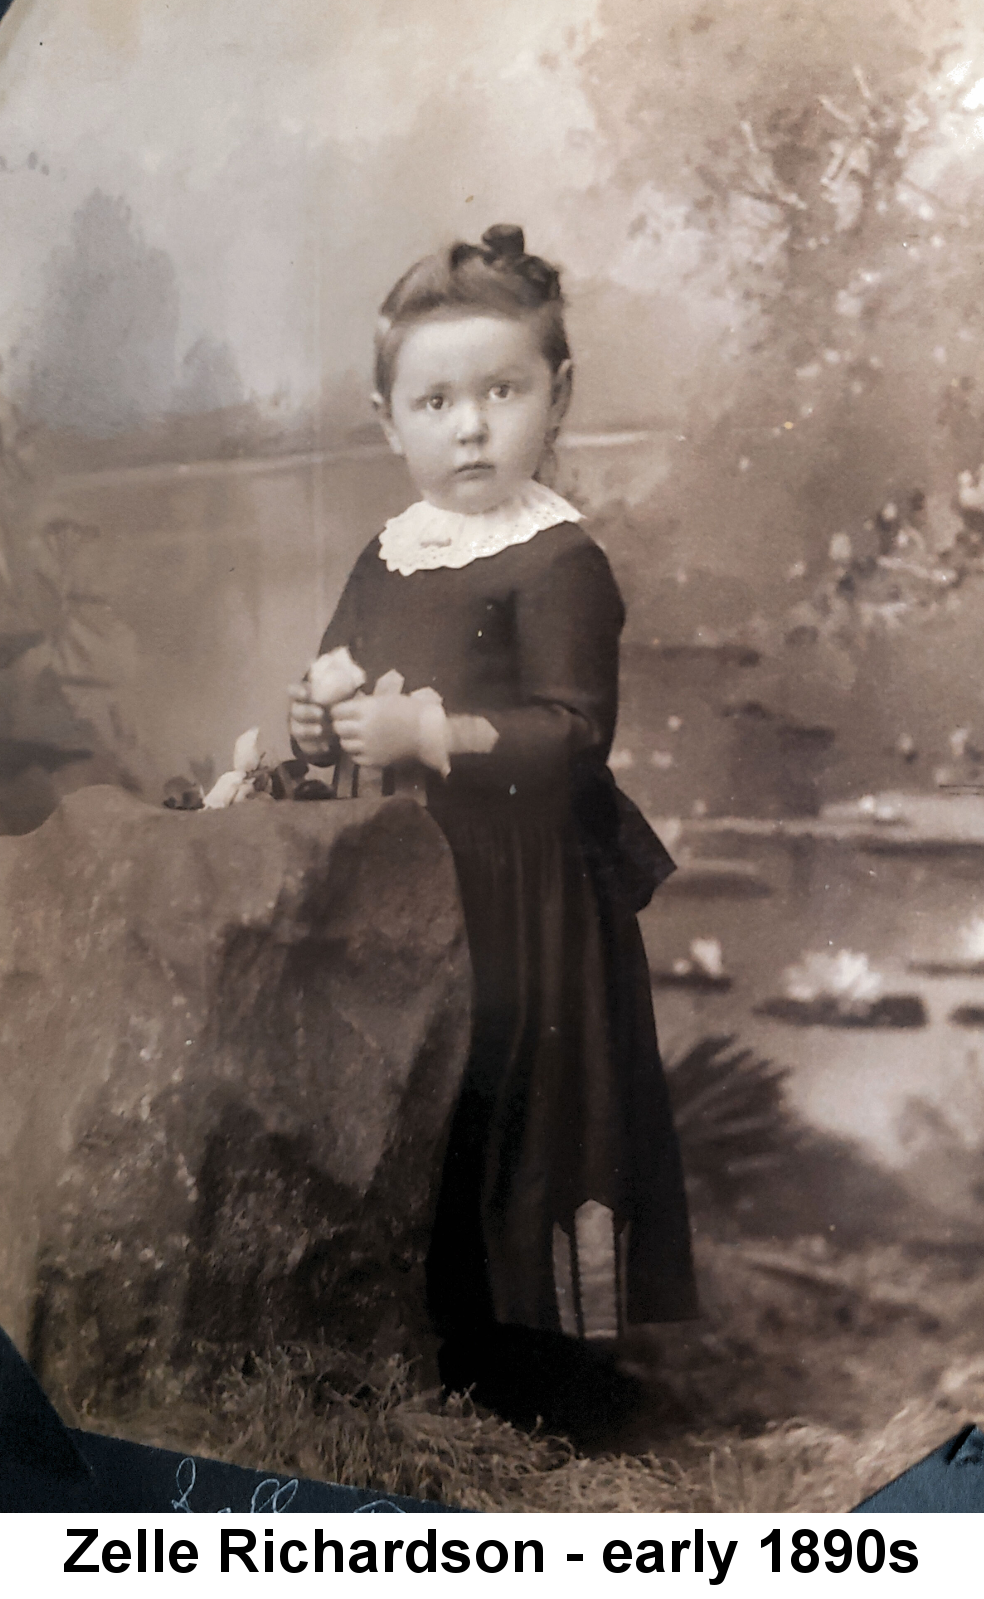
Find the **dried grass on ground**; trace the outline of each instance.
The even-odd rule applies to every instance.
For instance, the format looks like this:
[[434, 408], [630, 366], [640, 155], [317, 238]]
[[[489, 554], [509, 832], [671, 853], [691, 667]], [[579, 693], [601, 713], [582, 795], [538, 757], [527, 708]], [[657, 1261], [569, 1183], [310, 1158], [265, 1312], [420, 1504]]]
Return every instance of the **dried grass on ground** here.
[[904, 1409], [884, 1427], [854, 1436], [805, 1421], [787, 1420], [750, 1439], [733, 1432], [690, 1433], [644, 1455], [578, 1456], [565, 1440], [522, 1433], [457, 1396], [446, 1402], [415, 1391], [404, 1367], [392, 1362], [371, 1394], [340, 1396], [325, 1412], [311, 1400], [309, 1356], [281, 1350], [247, 1379], [227, 1382], [213, 1407], [180, 1406], [180, 1414], [130, 1416], [126, 1432], [150, 1442], [290, 1476], [297, 1475], [425, 1498], [481, 1511], [570, 1512], [845, 1511], [955, 1431], [960, 1418], [943, 1414], [932, 1399]]
[[[857, 1166], [857, 1157], [820, 1143], [792, 1120], [782, 1094], [782, 1075], [721, 1039], [707, 1039], [676, 1063], [670, 1077], [695, 1207], [697, 1256], [704, 1320], [688, 1327], [640, 1329], [620, 1352], [625, 1369], [640, 1380], [647, 1399], [627, 1436], [612, 1438], [607, 1452], [579, 1453], [567, 1439], [522, 1432], [461, 1395], [444, 1397], [401, 1360], [312, 1347], [275, 1348], [216, 1378], [213, 1352], [202, 1351], [202, 1366], [145, 1388], [139, 1408], [124, 1415], [86, 1414], [83, 1425], [272, 1472], [347, 1483], [484, 1510], [571, 1512], [845, 1511], [956, 1432], [965, 1421], [984, 1419], [984, 1367], [977, 1330], [984, 1319], [984, 1227], [917, 1236], [918, 1221], [889, 1186]], [[868, 1235], [835, 1245], [828, 1230], [777, 1237], [774, 1219], [809, 1225], [809, 1187], [827, 1196], [846, 1189]], [[670, 1429], [661, 1416], [683, 1411], [690, 1426]]]
[[731, 1326], [704, 1324], [674, 1348], [672, 1338], [627, 1354], [636, 1369], [653, 1369], [697, 1410], [701, 1420], [690, 1429], [651, 1437], [628, 1453], [578, 1454], [567, 1440], [519, 1430], [475, 1406], [468, 1397], [422, 1389], [405, 1363], [395, 1357], [373, 1363], [347, 1352], [305, 1347], [277, 1349], [206, 1385], [192, 1373], [146, 1394], [140, 1409], [123, 1417], [88, 1417], [85, 1423], [165, 1446], [279, 1473], [346, 1483], [488, 1511], [845, 1511], [984, 1411], [984, 1362], [975, 1356], [970, 1330], [979, 1323], [984, 1290], [959, 1271], [924, 1267], [920, 1277], [901, 1251], [819, 1260], [816, 1242], [804, 1241], [800, 1249], [772, 1253], [719, 1245], [704, 1254], [704, 1278], [729, 1304]]

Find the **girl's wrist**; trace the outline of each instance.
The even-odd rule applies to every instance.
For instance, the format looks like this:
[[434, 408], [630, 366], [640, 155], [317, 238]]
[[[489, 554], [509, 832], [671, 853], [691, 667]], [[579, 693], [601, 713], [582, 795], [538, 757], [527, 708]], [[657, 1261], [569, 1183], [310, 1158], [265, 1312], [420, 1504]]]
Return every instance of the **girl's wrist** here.
[[422, 763], [446, 777], [450, 773], [449, 720], [441, 703], [423, 703], [419, 709], [418, 756]]
[[421, 762], [446, 777], [450, 774], [450, 757], [455, 754], [489, 754], [498, 742], [499, 733], [485, 717], [462, 715], [448, 716], [440, 702], [432, 702], [426, 701], [420, 706], [418, 728], [418, 757]]
[[499, 731], [483, 716], [457, 714], [447, 718], [447, 742], [448, 754], [490, 754], [499, 740]]

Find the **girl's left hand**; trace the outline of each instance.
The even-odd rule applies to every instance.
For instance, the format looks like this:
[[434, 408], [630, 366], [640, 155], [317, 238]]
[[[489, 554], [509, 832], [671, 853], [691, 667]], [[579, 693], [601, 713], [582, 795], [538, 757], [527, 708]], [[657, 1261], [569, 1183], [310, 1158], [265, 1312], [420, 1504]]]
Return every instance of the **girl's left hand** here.
[[308, 760], [316, 760], [329, 754], [331, 746], [331, 734], [327, 722], [328, 714], [325, 708], [311, 701], [309, 684], [303, 683], [289, 685], [290, 705], [288, 726], [291, 740]]
[[370, 697], [360, 695], [336, 705], [331, 712], [333, 725], [343, 750], [355, 760], [356, 764], [383, 767], [402, 761], [421, 757], [422, 733], [421, 721], [422, 703], [410, 696], [398, 694], [383, 694]]

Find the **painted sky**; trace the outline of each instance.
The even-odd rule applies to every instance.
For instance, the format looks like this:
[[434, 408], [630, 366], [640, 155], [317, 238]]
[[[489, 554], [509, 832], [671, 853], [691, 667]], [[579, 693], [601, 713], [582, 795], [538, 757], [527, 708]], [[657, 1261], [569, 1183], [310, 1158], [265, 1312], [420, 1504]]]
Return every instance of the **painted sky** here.
[[[714, 170], [748, 128], [760, 137], [778, 103], [856, 94], [852, 70], [901, 94], [962, 69], [968, 101], [984, 72], [981, 26], [967, 0], [940, 0], [927, 11], [910, 0], [827, 0], [790, 8], [773, 0], [504, 0], [277, 0], [15, 0], [0, 36], [0, 187], [6, 267], [0, 292], [0, 343], [8, 388], [22, 392], [50, 327], [75, 215], [97, 190], [122, 207], [138, 253], [164, 252], [170, 264], [175, 311], [143, 409], [168, 409], [190, 350], [225, 348], [243, 395], [284, 413], [347, 402], [363, 390], [374, 307], [409, 260], [446, 238], [477, 235], [493, 219], [523, 222], [532, 247], [564, 264], [580, 369], [578, 416], [593, 422], [637, 419], [674, 428], [695, 398], [713, 414], [724, 362], [739, 368], [758, 339], [758, 292], [771, 273], [781, 289], [786, 239], [782, 218], [759, 198], [712, 219]], [[983, 123], [970, 106], [922, 157], [924, 178], [958, 185], [979, 168]], [[86, 396], [76, 393], [75, 422], [85, 428]]]
[[0, 302], [0, 350], [19, 346], [10, 368], [22, 377], [45, 310], [46, 268], [53, 252], [67, 244], [73, 215], [95, 189], [127, 201], [137, 233], [172, 259], [179, 292], [178, 353], [205, 336], [232, 345], [246, 392], [303, 406], [317, 397], [324, 375], [364, 370], [373, 308], [396, 274], [437, 239], [521, 213], [541, 249], [555, 251], [563, 239], [555, 217], [558, 169], [571, 189], [595, 181], [594, 116], [576, 77], [577, 56], [593, 33], [594, 0], [435, 5], [428, 0], [334, 0], [330, 6], [303, 0], [84, 0], [16, 0], [0, 40], [0, 143], [6, 268]]
[[[0, 169], [5, 271], [0, 285], [0, 381], [33, 419], [108, 437], [169, 413], [252, 402], [261, 418], [321, 418], [321, 440], [370, 418], [366, 400], [373, 312], [394, 279], [414, 257], [456, 236], [475, 237], [493, 220], [520, 221], [532, 247], [563, 265], [577, 365], [575, 427], [646, 425], [692, 442], [704, 458], [719, 451], [719, 426], [731, 429], [728, 472], [748, 453], [737, 436], [810, 422], [821, 451], [842, 448], [830, 430], [847, 428], [885, 487], [874, 488], [852, 466], [842, 476], [860, 506], [890, 488], [898, 460], [927, 436], [922, 404], [968, 374], [977, 382], [982, 334], [964, 305], [979, 255], [977, 218], [984, 200], [984, 25], [972, 0], [16, 0], [0, 31]], [[864, 115], [887, 105], [902, 119], [888, 141], [864, 132]], [[871, 364], [898, 377], [871, 398]], [[793, 374], [819, 367], [816, 402]], [[823, 171], [838, 146], [847, 152], [836, 184]], [[693, 471], [680, 488], [689, 505], [703, 490]], [[768, 493], [753, 517], [779, 514]], [[899, 448], [890, 460], [878, 441], [889, 433]], [[824, 500], [818, 521], [842, 515]]]

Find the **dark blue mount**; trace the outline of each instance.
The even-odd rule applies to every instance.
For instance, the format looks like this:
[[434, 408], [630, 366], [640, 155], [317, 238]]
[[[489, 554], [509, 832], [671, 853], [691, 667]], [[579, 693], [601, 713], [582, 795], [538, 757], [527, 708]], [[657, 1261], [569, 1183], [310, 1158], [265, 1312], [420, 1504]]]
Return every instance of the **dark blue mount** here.
[[10, 1338], [0, 1328], [0, 1512], [189, 1513], [243, 1512], [348, 1513], [446, 1513], [453, 1507], [367, 1490], [264, 1473], [65, 1427]]
[[984, 1432], [971, 1423], [921, 1461], [858, 1505], [855, 1513], [923, 1512], [980, 1513], [984, 1510]]

